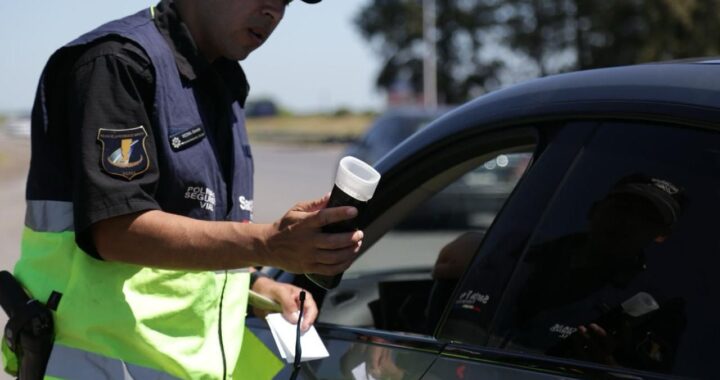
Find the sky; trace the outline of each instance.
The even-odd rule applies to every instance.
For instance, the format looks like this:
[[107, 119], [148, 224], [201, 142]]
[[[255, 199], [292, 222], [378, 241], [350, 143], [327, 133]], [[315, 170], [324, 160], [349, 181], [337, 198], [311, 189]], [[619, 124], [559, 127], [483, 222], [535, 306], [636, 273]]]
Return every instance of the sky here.
[[[251, 87], [250, 99], [269, 98], [288, 110], [298, 113], [331, 112], [342, 107], [358, 111], [381, 109], [385, 102], [384, 94], [375, 89], [374, 82], [382, 62], [362, 38], [351, 20], [369, 0], [327, 0], [315, 5], [309, 5], [296, 0], [287, 9], [284, 19], [267, 42], [241, 63], [249, 79]], [[0, 112], [21, 112], [30, 110], [40, 74], [49, 56], [59, 47], [103, 23], [155, 4], [154, 0], [0, 0]]]

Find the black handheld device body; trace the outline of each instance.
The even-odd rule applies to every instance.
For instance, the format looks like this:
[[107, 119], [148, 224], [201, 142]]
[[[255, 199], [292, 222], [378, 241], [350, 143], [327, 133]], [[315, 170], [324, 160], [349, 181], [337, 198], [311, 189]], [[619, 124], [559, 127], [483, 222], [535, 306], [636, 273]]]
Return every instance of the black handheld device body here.
[[[358, 229], [358, 216], [363, 213], [368, 202], [372, 197], [380, 179], [380, 174], [370, 165], [352, 156], [346, 156], [340, 160], [337, 171], [333, 188], [326, 207], [353, 206], [358, 210], [359, 215], [352, 219], [327, 225], [322, 228], [323, 232], [330, 233], [350, 232]], [[334, 276], [328, 276], [316, 274], [305, 274], [312, 282], [325, 289], [335, 288], [339, 283], [342, 277], [342, 273]]]

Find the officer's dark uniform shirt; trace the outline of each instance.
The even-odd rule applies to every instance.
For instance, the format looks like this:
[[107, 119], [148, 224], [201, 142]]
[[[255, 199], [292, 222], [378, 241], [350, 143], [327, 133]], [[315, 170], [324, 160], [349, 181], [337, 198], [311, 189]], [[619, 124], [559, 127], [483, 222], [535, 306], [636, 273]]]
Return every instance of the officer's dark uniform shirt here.
[[[48, 120], [61, 120], [70, 127], [68, 136], [55, 136], [58, 143], [73, 146], [68, 160], [60, 160], [53, 165], [69, 165], [73, 167], [51, 168], [53, 164], [32, 168], [31, 175], [52, 175], [58, 172], [73, 174], [73, 191], [82, 195], [82, 202], [75, 202], [74, 211], [76, 238], [78, 245], [91, 255], [99, 258], [92, 242], [89, 228], [92, 224], [105, 219], [141, 211], [161, 208], [155, 199], [160, 174], [156, 164], [158, 160], [151, 123], [154, 105], [155, 77], [150, 58], [136, 43], [113, 34], [85, 46], [67, 48], [57, 59], [46, 74], [45, 88]], [[226, 105], [236, 101], [243, 107], [250, 87], [238, 62], [220, 58], [210, 64], [204, 59], [194, 43], [186, 26], [180, 19], [176, 8], [171, 0], [160, 2], [155, 9], [154, 22], [174, 53], [177, 67], [183, 81], [193, 81], [197, 90], [206, 138], [210, 139], [220, 168], [226, 183], [232, 183], [232, 114]], [[132, 128], [140, 125], [147, 126], [146, 153], [150, 164], [146, 172], [127, 180], [110, 175], [102, 170], [97, 137], [99, 128]], [[42, 193], [43, 189], [30, 189], [34, 184], [28, 183], [28, 192]], [[78, 141], [85, 141], [80, 147]]]

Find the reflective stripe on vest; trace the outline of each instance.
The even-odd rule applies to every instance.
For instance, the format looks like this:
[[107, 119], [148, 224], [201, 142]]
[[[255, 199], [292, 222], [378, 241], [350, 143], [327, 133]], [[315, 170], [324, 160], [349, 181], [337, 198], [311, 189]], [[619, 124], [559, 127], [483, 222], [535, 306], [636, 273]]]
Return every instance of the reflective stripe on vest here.
[[[120, 360], [107, 357], [90, 352], [57, 344], [55, 344], [46, 371], [46, 378], [90, 380], [101, 379], [142, 380], [146, 379], [161, 380], [178, 378], [164, 372], [127, 363]], [[258, 380], [272, 380], [284, 366], [283, 362], [272, 353], [249, 329], [245, 328], [242, 345], [242, 355], [230, 377], [235, 380], [247, 379]]]
[[73, 207], [73, 203], [64, 201], [38, 200], [28, 200], [25, 221], [26, 226], [36, 231], [43, 232], [55, 232], [74, 231]]
[[161, 380], [178, 378], [157, 370], [126, 363], [120, 360], [107, 357], [90, 352], [61, 345], [55, 343], [46, 371], [46, 376], [64, 379], [92, 380], [101, 379], [116, 380], [133, 380], [150, 379]]

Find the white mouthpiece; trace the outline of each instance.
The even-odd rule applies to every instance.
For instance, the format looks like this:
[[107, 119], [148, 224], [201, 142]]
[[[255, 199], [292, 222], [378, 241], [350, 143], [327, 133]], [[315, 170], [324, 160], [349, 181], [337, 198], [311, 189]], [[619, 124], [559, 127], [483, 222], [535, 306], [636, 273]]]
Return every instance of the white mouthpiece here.
[[360, 201], [366, 202], [371, 199], [374, 193], [381, 176], [372, 166], [352, 156], [346, 156], [341, 159], [337, 171], [335, 181], [335, 185], [347, 194]]

